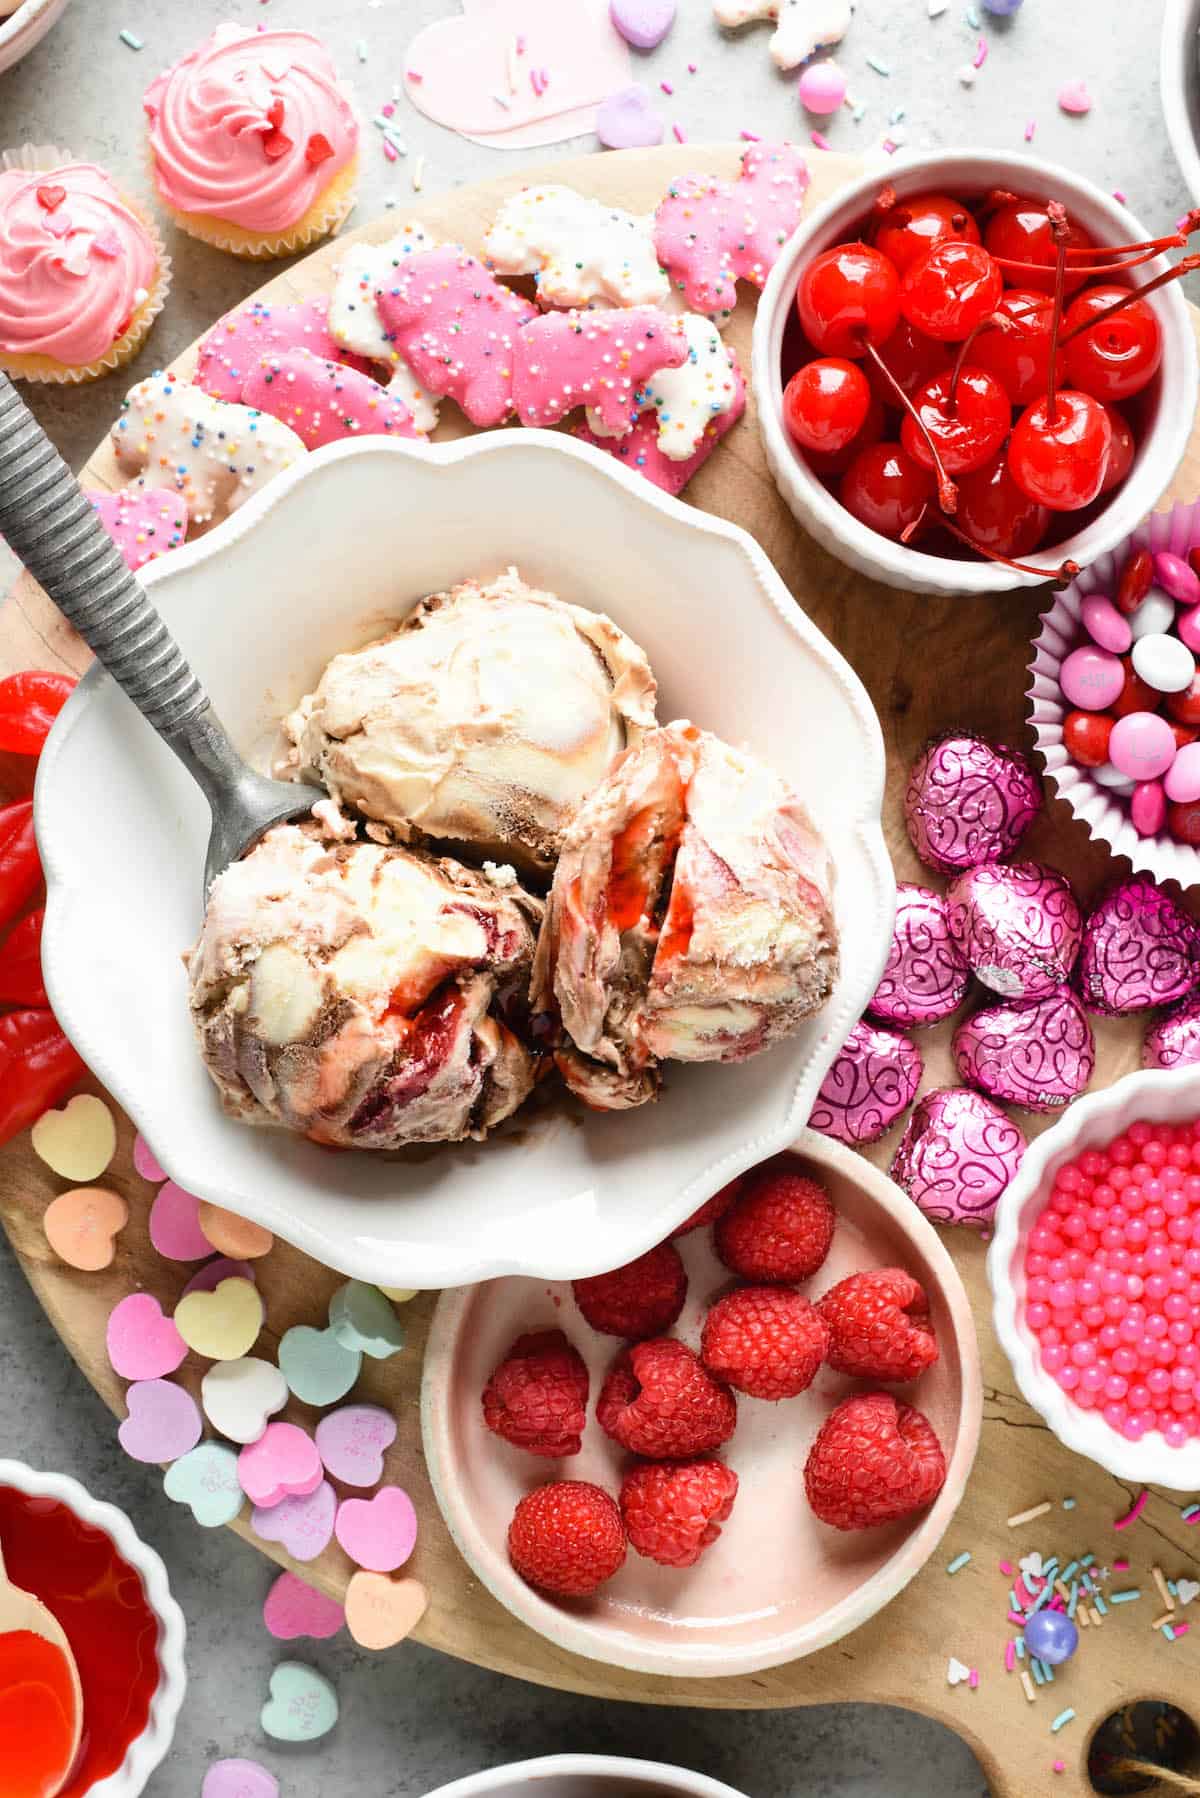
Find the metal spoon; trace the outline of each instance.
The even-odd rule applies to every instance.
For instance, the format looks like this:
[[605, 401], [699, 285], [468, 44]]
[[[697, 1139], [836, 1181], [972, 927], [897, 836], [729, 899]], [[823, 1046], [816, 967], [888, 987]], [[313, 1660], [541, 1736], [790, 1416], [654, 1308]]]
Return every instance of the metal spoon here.
[[0, 533], [121, 688], [193, 776], [208, 800], [213, 819], [205, 866], [205, 892], [222, 869], [248, 852], [270, 827], [308, 812], [327, 793], [311, 786], [273, 781], [253, 771], [235, 751], [203, 688], [139, 582], [100, 523], [95, 510], [6, 375], [0, 371]]

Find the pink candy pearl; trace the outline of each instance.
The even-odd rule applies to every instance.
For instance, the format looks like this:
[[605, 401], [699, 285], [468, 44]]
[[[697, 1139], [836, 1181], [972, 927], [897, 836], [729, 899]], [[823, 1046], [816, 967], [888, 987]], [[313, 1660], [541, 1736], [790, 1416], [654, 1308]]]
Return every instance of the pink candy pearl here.
[[1082, 601], [1080, 614], [1083, 625], [1093, 640], [1101, 649], [1120, 655], [1129, 650], [1133, 640], [1132, 629], [1127, 618], [1120, 612], [1108, 597], [1100, 594], [1091, 594]]
[[1160, 552], [1154, 556], [1155, 580], [1175, 600], [1184, 605], [1193, 606], [1200, 603], [1200, 580], [1187, 562], [1170, 552]]
[[1061, 664], [1060, 685], [1063, 693], [1072, 706], [1094, 711], [1105, 711], [1121, 695], [1125, 682], [1125, 670], [1119, 658], [1105, 650], [1085, 645], [1071, 652]]
[[1187, 803], [1200, 798], [1200, 741], [1180, 748], [1163, 781], [1166, 797], [1174, 802]]
[[[1155, 837], [1162, 831], [1166, 820], [1167, 806], [1167, 794], [1161, 779], [1138, 782], [1130, 799], [1130, 812], [1132, 823], [1139, 836], [1146, 838]], [[1168, 771], [1168, 777], [1175, 767], [1172, 763], [1172, 769]]]
[[[1136, 712], [1119, 719], [1114, 727], [1109, 744], [1109, 759], [1120, 773], [1141, 782], [1148, 781], [1164, 774], [1174, 761], [1176, 754], [1176, 741], [1169, 724], [1155, 713]], [[1101, 652], [1075, 651], [1076, 654]]]
[[[833, 61], [814, 62], [805, 69], [798, 82], [798, 96], [805, 109], [817, 115], [828, 115], [837, 111], [845, 99], [847, 88], [846, 77]], [[1200, 586], [1195, 597], [1200, 601]]]

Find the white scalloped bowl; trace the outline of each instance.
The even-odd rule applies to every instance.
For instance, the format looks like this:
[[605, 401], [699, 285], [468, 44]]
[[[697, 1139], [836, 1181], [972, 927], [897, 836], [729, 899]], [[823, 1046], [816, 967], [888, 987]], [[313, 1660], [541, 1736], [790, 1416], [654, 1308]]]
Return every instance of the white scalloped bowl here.
[[668, 1798], [668, 1794], [684, 1794], [686, 1798], [743, 1798], [734, 1788], [703, 1774], [664, 1763], [615, 1756], [567, 1753], [489, 1768], [454, 1781], [429, 1794], [427, 1798]]
[[1035, 1337], [1025, 1320], [1026, 1282], [1023, 1263], [1029, 1235], [1046, 1202], [1058, 1171], [1081, 1151], [1105, 1145], [1138, 1120], [1172, 1123], [1190, 1121], [1200, 1114], [1200, 1067], [1132, 1072], [1108, 1088], [1076, 1100], [1057, 1123], [1030, 1143], [1017, 1173], [999, 1200], [993, 1221], [994, 1233], [987, 1259], [995, 1328], [1022, 1394], [1066, 1447], [1094, 1461], [1118, 1478], [1192, 1493], [1200, 1488], [1200, 1440], [1175, 1450], [1154, 1430], [1137, 1442], [1126, 1441], [1097, 1414], [1079, 1407], [1040, 1364]]
[[73, 1478], [59, 1473], [34, 1471], [16, 1460], [0, 1459], [0, 1487], [12, 1488], [33, 1497], [50, 1499], [64, 1505], [82, 1522], [104, 1533], [124, 1560], [138, 1573], [147, 1603], [158, 1619], [157, 1654], [160, 1676], [144, 1730], [129, 1746], [121, 1768], [86, 1787], [86, 1798], [137, 1798], [170, 1749], [186, 1687], [185, 1624], [182, 1612], [170, 1591], [166, 1570], [160, 1556], [140, 1540], [127, 1516], [112, 1504], [97, 1500]]
[[54, 1009], [85, 1061], [131, 1114], [171, 1176], [189, 1190], [264, 1225], [337, 1270], [388, 1285], [437, 1288], [515, 1272], [560, 1279], [591, 1274], [643, 1253], [731, 1176], [788, 1142], [805, 1121], [828, 1066], [873, 991], [888, 952], [895, 884], [879, 826], [885, 759], [878, 721], [857, 675], [806, 618], [757, 544], [739, 528], [678, 503], [592, 448], [546, 432], [505, 431], [430, 448], [376, 438], [332, 447], [302, 460], [217, 531], [151, 565], [145, 581], [240, 748], [259, 758], [286, 714], [337, 652], [368, 642], [427, 593], [516, 564], [528, 579], [590, 609], [606, 611], [644, 647], [659, 678], [663, 719], [686, 715], [759, 753], [792, 782], [824, 833], [838, 869], [836, 904], [843, 970], [831, 1002], [783, 1045], [739, 1067], [674, 1068], [654, 1110], [574, 1119], [548, 1110], [486, 1145], [454, 1145], [403, 1158], [326, 1151], [284, 1131], [250, 1128], [223, 1117], [192, 1038], [182, 957], [199, 930], [207, 806], [177, 761], [99, 668], [92, 669], [69, 700], [40, 759], [35, 818], [49, 892], [42, 961]]

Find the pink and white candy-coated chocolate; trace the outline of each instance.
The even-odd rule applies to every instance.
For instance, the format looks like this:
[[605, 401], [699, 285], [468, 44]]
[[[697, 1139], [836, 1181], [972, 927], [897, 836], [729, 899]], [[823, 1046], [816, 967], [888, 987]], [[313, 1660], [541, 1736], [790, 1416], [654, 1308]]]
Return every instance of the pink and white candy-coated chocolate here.
[[681, 319], [653, 307], [552, 312], [534, 318], [519, 334], [516, 345], [512, 400], [522, 425], [543, 426], [555, 423], [582, 404], [593, 410], [606, 430], [616, 437], [628, 434], [636, 416], [638, 391], [659, 370], [680, 368], [689, 358], [689, 347]]
[[762, 288], [783, 246], [798, 225], [810, 179], [806, 161], [797, 148], [789, 143], [753, 143], [745, 150], [740, 178], [731, 184], [708, 175], [688, 175], [672, 181], [655, 214], [654, 241], [660, 259], [692, 310], [708, 314], [736, 306], [736, 282], [741, 277]]
[[1005, 1001], [985, 1007], [964, 1020], [954, 1034], [952, 1050], [960, 1078], [996, 1100], [1040, 1113], [1061, 1108], [1086, 1088], [1094, 1071], [1095, 1047], [1091, 1026], [1080, 1002], [1066, 986], [1038, 998]]
[[226, 314], [216, 322], [200, 342], [193, 382], [216, 399], [238, 403], [245, 381], [262, 356], [297, 349], [368, 372], [368, 362], [344, 349], [329, 332], [329, 299], [323, 295], [292, 304], [275, 304], [256, 299]]
[[915, 1107], [890, 1167], [890, 1175], [932, 1221], [945, 1224], [966, 1224], [987, 1229], [994, 1207], [1019, 1167], [1027, 1144], [1020, 1128], [987, 1097], [966, 1087], [942, 1088], [925, 1095]]
[[660, 449], [658, 414], [652, 410], [643, 411], [626, 436], [616, 438], [596, 435], [583, 423], [574, 428], [573, 435], [614, 457], [641, 474], [659, 488], [673, 495], [678, 495], [709, 458], [718, 444], [743, 414], [745, 406], [745, 382], [735, 356], [729, 351], [735, 383], [735, 395], [729, 411], [716, 416], [706, 427], [697, 450], [685, 460], [673, 460]]
[[539, 315], [536, 306], [503, 286], [477, 259], [456, 246], [443, 246], [412, 255], [376, 293], [376, 305], [385, 330], [421, 385], [431, 393], [453, 397], [475, 425], [499, 425], [512, 411], [516, 344], [522, 328]]
[[1042, 784], [1027, 758], [1018, 751], [972, 732], [952, 731], [932, 740], [913, 763], [903, 805], [910, 838], [921, 860], [936, 871], [952, 875], [1012, 854], [1042, 807]]
[[185, 542], [189, 518], [187, 502], [180, 494], [165, 488], [133, 488], [110, 493], [92, 492], [88, 496], [104, 527], [119, 549], [127, 565], [135, 572], [169, 550]]
[[1068, 979], [1080, 950], [1083, 916], [1068, 881], [1055, 870], [1035, 862], [988, 864], [961, 874], [947, 892], [947, 916], [952, 939], [974, 973], [985, 985], [1008, 998], [1033, 998], [1052, 992]]
[[417, 435], [408, 407], [369, 376], [334, 361], [318, 358], [304, 349], [261, 355], [242, 386], [242, 403], [273, 416], [293, 429], [310, 451], [349, 437], [380, 435], [413, 438]]
[[1154, 572], [1157, 583], [1173, 600], [1190, 607], [1200, 603], [1200, 579], [1186, 560], [1170, 552], [1159, 552], [1154, 557]]
[[899, 884], [891, 947], [884, 972], [867, 1009], [871, 1016], [886, 1023], [907, 1027], [931, 1025], [951, 1015], [965, 998], [971, 976], [967, 962], [951, 935], [946, 898], [916, 884]]
[[809, 1122], [812, 1129], [856, 1147], [877, 1140], [897, 1121], [914, 1099], [923, 1073], [923, 1059], [917, 1045], [901, 1032], [862, 1020], [853, 1028], [834, 1061], [820, 1089]]
[[1200, 977], [1200, 929], [1177, 901], [1147, 877], [1139, 876], [1120, 881], [1103, 894], [1086, 919], [1076, 980], [1088, 1010], [1113, 1015], [1123, 1015], [1171, 1003], [1191, 992]]
[[1145, 1035], [1142, 1058], [1143, 1066], [1149, 1068], [1166, 1068], [1200, 1065], [1200, 996], [1192, 995], [1182, 1000], [1151, 1025]]

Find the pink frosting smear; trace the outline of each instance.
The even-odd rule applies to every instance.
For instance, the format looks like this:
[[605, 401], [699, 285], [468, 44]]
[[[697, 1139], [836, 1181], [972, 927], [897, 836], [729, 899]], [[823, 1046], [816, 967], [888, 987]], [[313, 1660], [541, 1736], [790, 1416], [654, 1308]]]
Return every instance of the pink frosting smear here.
[[0, 170], [0, 353], [48, 356], [68, 366], [83, 366], [105, 355], [126, 330], [132, 315], [153, 288], [158, 270], [157, 252], [146, 227], [121, 197], [108, 175], [94, 164], [73, 163], [48, 171]]
[[152, 83], [144, 99], [158, 190], [165, 201], [179, 211], [209, 215], [264, 235], [286, 230], [302, 217], [355, 154], [359, 136], [356, 118], [327, 51], [314, 36], [298, 30], [261, 31], [223, 24], [206, 41]]

